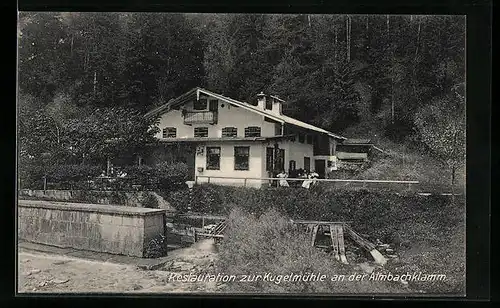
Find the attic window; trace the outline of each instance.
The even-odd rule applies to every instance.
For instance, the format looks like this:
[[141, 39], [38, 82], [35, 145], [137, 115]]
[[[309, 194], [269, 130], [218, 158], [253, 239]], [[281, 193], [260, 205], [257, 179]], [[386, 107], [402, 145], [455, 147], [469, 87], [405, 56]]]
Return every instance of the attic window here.
[[235, 127], [226, 127], [222, 128], [222, 137], [237, 137], [237, 128]]
[[200, 98], [199, 100], [195, 100], [193, 104], [193, 110], [207, 110], [207, 108], [208, 100], [205, 98]]
[[312, 144], [313, 142], [313, 136], [309, 135], [307, 135], [307, 144]]
[[261, 128], [256, 126], [245, 127], [245, 137], [260, 137], [261, 135]]
[[176, 128], [174, 127], [165, 127], [162, 132], [162, 137], [165, 138], [176, 138]]
[[305, 135], [303, 134], [299, 134], [298, 136], [298, 140], [300, 143], [304, 143], [305, 141]]

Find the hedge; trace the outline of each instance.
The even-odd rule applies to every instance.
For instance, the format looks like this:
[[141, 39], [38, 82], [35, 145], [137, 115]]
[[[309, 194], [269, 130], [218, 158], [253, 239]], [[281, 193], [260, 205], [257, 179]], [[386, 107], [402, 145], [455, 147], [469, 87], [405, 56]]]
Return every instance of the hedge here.
[[[463, 217], [455, 217], [457, 207], [464, 207], [464, 199], [457, 197], [455, 207], [451, 203], [451, 197], [439, 195], [423, 196], [411, 193], [405, 194], [397, 194], [392, 191], [380, 190], [376, 191], [363, 189], [359, 190], [329, 190], [323, 189], [319, 186], [314, 189], [266, 188], [259, 189], [204, 184], [195, 186], [190, 190], [185, 190], [164, 194], [164, 198], [179, 212], [184, 212], [188, 211], [217, 214], [228, 215], [233, 208], [238, 207], [258, 216], [272, 207], [293, 219], [339, 221], [350, 221], [361, 227], [357, 228], [361, 233], [366, 226], [370, 231], [383, 229], [386, 231], [391, 229], [391, 225], [395, 225], [405, 221], [436, 221], [439, 228], [439, 219], [443, 216], [449, 216], [447, 223], [452, 224], [460, 222]], [[442, 216], [434, 215], [439, 212]]]
[[187, 165], [182, 163], [174, 164], [161, 164], [154, 166], [126, 166], [121, 168], [128, 176], [124, 178], [117, 178], [112, 182], [97, 182], [91, 185], [88, 180], [95, 180], [103, 172], [103, 167], [96, 165], [57, 165], [41, 167], [42, 166], [30, 166], [20, 174], [21, 182], [21, 188], [32, 189], [43, 189], [43, 178], [45, 175], [51, 189], [101, 189], [105, 187], [114, 190], [132, 190], [133, 185], [141, 185], [145, 189], [154, 190], [158, 189], [165, 190], [172, 190], [181, 189], [187, 187], [185, 183], [188, 173]]

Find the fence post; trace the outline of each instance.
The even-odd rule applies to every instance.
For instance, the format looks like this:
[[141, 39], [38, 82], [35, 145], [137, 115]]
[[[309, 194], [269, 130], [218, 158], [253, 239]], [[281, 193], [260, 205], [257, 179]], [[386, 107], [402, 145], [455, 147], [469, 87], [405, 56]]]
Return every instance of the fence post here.
[[210, 177], [207, 178], [207, 182], [209, 185], [210, 181]]
[[195, 179], [195, 185], [199, 184], [198, 183], [198, 177], [196, 174]]
[[47, 185], [46, 175], [45, 177], [44, 175], [43, 180], [43, 186], [44, 194], [46, 193]]
[[244, 187], [246, 187], [247, 182], [247, 178], [244, 178]]

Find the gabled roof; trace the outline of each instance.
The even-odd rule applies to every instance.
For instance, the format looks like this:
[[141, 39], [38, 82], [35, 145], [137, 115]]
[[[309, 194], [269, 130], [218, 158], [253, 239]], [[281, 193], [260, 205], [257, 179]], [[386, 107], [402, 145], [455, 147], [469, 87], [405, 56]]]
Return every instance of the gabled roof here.
[[198, 98], [200, 94], [204, 94], [216, 98], [220, 100], [267, 117], [277, 122], [290, 124], [296, 126], [321, 133], [327, 134], [328, 136], [339, 139], [345, 140], [346, 138], [323, 129], [287, 116], [282, 114], [276, 114], [259, 108], [250, 104], [233, 99], [210, 91], [199, 87], [196, 87], [176, 98], [170, 100], [165, 104], [146, 113], [145, 117], [151, 117], [157, 115], [173, 106], [184, 104], [195, 97]]
[[370, 145], [371, 143], [371, 139], [354, 139], [348, 138], [350, 139], [346, 139], [343, 143], [345, 145]]

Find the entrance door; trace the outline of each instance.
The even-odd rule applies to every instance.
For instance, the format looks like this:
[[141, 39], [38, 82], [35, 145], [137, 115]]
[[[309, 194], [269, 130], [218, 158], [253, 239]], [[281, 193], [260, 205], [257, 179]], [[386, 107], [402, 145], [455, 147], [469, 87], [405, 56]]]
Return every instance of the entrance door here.
[[316, 173], [318, 173], [320, 178], [325, 178], [325, 173], [326, 165], [325, 160], [316, 159], [315, 162], [315, 169]]

